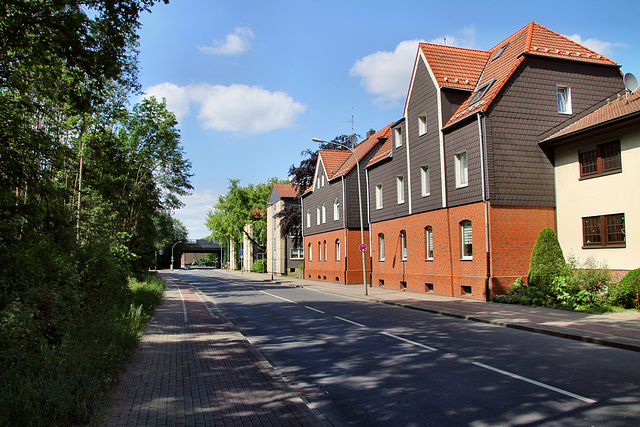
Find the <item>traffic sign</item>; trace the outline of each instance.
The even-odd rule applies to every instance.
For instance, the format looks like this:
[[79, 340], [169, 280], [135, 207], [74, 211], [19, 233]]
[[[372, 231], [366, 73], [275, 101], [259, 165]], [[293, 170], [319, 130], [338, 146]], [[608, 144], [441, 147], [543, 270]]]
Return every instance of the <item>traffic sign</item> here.
[[364, 252], [368, 249], [367, 248], [366, 244], [362, 243], [359, 247], [359, 249], [363, 252]]

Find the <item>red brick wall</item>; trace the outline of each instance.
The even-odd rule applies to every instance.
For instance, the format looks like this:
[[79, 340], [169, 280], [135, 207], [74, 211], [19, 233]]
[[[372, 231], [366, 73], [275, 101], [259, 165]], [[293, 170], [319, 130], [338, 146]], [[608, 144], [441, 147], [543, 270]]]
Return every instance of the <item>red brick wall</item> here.
[[[306, 279], [351, 284], [361, 284], [363, 280], [361, 251], [359, 249], [361, 242], [360, 230], [346, 230], [346, 239], [344, 229], [312, 235], [305, 237], [305, 264], [304, 275]], [[341, 253], [340, 260], [336, 260], [336, 242], [339, 238], [341, 245]], [[313, 250], [313, 258], [309, 262], [308, 250], [310, 242]], [[364, 231], [365, 242], [368, 247], [368, 230]], [[327, 256], [325, 262], [324, 253], [324, 244], [326, 240]], [[368, 268], [368, 259], [369, 255], [368, 250], [365, 254]]]
[[527, 277], [531, 253], [540, 230], [545, 227], [556, 229], [555, 222], [555, 208], [531, 207], [491, 206], [490, 213], [490, 230], [492, 253], [491, 265], [492, 277], [492, 294], [503, 294], [517, 277]]

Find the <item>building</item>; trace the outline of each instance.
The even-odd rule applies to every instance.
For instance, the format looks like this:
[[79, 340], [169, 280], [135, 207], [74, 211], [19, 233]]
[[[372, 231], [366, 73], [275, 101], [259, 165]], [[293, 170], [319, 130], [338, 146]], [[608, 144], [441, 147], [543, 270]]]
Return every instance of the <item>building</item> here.
[[[355, 155], [346, 150], [319, 150], [313, 184], [302, 196], [302, 216], [305, 254], [305, 278], [310, 279], [350, 284], [363, 282], [363, 267], [361, 245], [361, 223], [364, 231], [365, 242], [369, 241], [366, 213], [366, 187], [364, 167], [380, 147], [390, 136], [390, 125], [376, 132], [369, 131], [366, 139], [353, 148]], [[360, 218], [359, 195], [362, 194], [362, 204], [363, 216]], [[370, 269], [370, 255], [367, 248], [364, 255]], [[360, 188], [358, 188], [358, 163], [360, 167]]]
[[565, 255], [573, 254], [583, 262], [588, 258], [593, 258], [600, 263], [604, 263], [620, 277], [640, 265], [640, 198], [636, 196], [640, 183], [640, 172], [636, 167], [640, 162], [640, 92], [612, 99], [596, 111], [543, 140], [540, 145], [548, 154], [554, 165], [558, 238]]
[[[504, 292], [516, 278], [526, 276], [531, 252], [539, 231], [544, 227], [555, 227], [555, 202], [554, 167], [538, 144], [542, 140], [595, 111], [623, 90], [622, 76], [616, 63], [532, 21], [488, 51], [473, 50], [423, 43], [419, 45], [402, 119], [390, 126], [391, 137], [365, 158], [371, 243], [372, 285], [391, 288], [484, 300], [494, 294]], [[325, 266], [334, 261], [327, 253], [340, 238], [340, 228], [325, 223], [323, 205], [331, 206], [331, 197], [339, 198], [337, 189], [315, 187], [317, 193], [327, 193], [327, 197], [310, 196], [303, 202], [307, 218], [305, 244], [314, 249], [314, 266], [307, 278], [325, 278]], [[331, 159], [324, 157], [318, 166], [317, 179], [336, 180], [326, 165]]]
[[291, 184], [273, 184], [267, 205], [267, 248], [266, 252], [267, 262], [267, 272], [277, 275], [297, 274], [301, 274], [304, 266], [304, 249], [300, 244], [295, 245], [296, 240], [301, 240], [301, 230], [297, 230], [298, 235], [291, 234], [285, 237], [281, 236], [281, 231], [280, 220], [275, 216], [287, 206], [294, 206], [299, 210], [301, 205], [299, 195], [299, 187]]

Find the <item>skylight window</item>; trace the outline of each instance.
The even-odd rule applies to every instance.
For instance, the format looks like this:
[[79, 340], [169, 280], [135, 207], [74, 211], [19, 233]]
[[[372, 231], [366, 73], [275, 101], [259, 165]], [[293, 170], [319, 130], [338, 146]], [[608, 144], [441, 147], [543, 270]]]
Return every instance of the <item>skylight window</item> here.
[[496, 54], [493, 59], [494, 60], [498, 59], [506, 49], [508, 47], [509, 43], [506, 43], [506, 44], [502, 46], [498, 52]]
[[495, 82], [495, 78], [481, 85], [476, 92], [469, 103], [469, 105], [472, 105], [476, 103], [481, 100], [486, 93], [494, 82]]

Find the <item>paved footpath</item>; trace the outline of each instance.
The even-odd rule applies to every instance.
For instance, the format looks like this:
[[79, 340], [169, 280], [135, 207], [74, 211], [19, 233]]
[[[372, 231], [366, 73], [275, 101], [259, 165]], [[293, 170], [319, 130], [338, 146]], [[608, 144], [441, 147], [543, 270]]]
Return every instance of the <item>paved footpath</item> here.
[[147, 328], [134, 357], [113, 393], [113, 404], [105, 413], [102, 425], [111, 426], [322, 426], [321, 422], [278, 374], [210, 301], [183, 282], [163, 273], [167, 285], [163, 303], [158, 307]]

